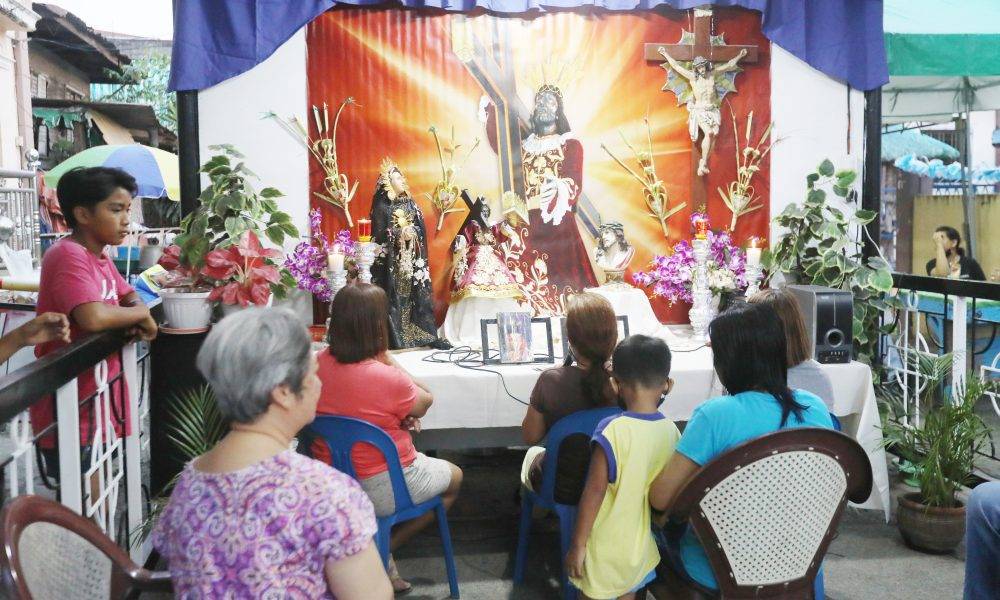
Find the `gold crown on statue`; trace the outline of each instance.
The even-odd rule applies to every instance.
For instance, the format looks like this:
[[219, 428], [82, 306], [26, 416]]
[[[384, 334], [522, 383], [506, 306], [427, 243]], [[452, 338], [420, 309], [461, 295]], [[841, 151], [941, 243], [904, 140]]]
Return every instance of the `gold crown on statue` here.
[[390, 176], [391, 172], [395, 170], [400, 173], [404, 193], [409, 193], [409, 189], [405, 178], [395, 162], [390, 157], [386, 157], [381, 161], [380, 168], [380, 175], [379, 179], [382, 186], [390, 200], [396, 200], [397, 194], [392, 186]]
[[578, 60], [571, 60], [552, 58], [538, 64], [530, 71], [529, 82], [532, 88], [538, 93], [549, 92], [554, 94], [562, 101], [563, 95], [563, 90], [571, 85], [582, 76], [582, 70]]

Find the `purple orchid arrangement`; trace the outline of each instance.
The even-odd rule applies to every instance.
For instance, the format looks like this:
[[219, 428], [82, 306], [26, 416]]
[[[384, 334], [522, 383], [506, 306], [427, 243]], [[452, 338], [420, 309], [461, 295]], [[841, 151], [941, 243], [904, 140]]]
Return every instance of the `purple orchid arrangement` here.
[[309, 292], [322, 302], [330, 302], [332, 294], [327, 276], [328, 255], [337, 245], [346, 257], [354, 257], [356, 244], [348, 230], [342, 230], [335, 235], [332, 242], [321, 232], [322, 218], [319, 209], [314, 209], [309, 212], [310, 234], [309, 239], [298, 244], [287, 257], [284, 265], [296, 280], [298, 288]]
[[[633, 281], [637, 286], [652, 288], [653, 295], [667, 299], [671, 305], [679, 301], [692, 302], [692, 281], [695, 264], [694, 252], [691, 242], [684, 240], [674, 245], [670, 254], [665, 256], [659, 255], [654, 257], [648, 270], [633, 273]], [[708, 229], [706, 235], [709, 244], [708, 267], [709, 286], [714, 295], [746, 288], [746, 252], [734, 244], [730, 233], [726, 231], [718, 232]], [[691, 215], [692, 225], [701, 220], [707, 221], [707, 215], [703, 212], [696, 212]]]

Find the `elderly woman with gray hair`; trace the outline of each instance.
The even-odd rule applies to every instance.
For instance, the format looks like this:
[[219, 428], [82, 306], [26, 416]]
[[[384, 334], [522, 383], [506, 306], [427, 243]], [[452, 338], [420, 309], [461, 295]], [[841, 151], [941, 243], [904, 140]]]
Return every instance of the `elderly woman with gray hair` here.
[[293, 313], [283, 309], [251, 308], [226, 318], [212, 329], [198, 355], [196, 364], [214, 391], [221, 414], [230, 422], [230, 432], [212, 449], [184, 468], [153, 534], [153, 544], [168, 561], [177, 597], [234, 598], [289, 597], [354, 599], [391, 598], [392, 589], [373, 542], [376, 525], [372, 504], [360, 486], [351, 478], [322, 463], [297, 454], [290, 447], [295, 434], [314, 419], [321, 386], [308, 332]]

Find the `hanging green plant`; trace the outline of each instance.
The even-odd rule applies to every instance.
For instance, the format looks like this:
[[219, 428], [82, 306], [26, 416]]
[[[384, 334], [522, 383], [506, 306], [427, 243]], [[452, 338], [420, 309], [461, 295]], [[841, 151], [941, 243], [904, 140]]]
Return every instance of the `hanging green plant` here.
[[[220, 153], [213, 156], [202, 166], [201, 171], [209, 176], [210, 184], [201, 192], [199, 206], [181, 221], [181, 232], [173, 242], [179, 247], [178, 260], [181, 266], [197, 274], [204, 267], [206, 256], [213, 250], [238, 244], [245, 233], [250, 231], [260, 238], [264, 237], [281, 247], [286, 237], [298, 238], [299, 234], [290, 215], [278, 209], [277, 199], [284, 196], [279, 190], [269, 187], [256, 191], [248, 180], [258, 177], [241, 162], [244, 156], [229, 144], [209, 146], [209, 149]], [[289, 290], [295, 288], [295, 280], [287, 270], [279, 267], [279, 280], [270, 286], [276, 298], [283, 298]]]
[[[892, 272], [887, 262], [881, 257], [863, 257], [860, 235], [877, 214], [872, 211], [858, 210], [850, 215], [828, 203], [828, 191], [841, 198], [848, 198], [858, 173], [850, 169], [836, 170], [831, 160], [824, 160], [815, 171], [806, 176], [807, 195], [803, 203], [788, 205], [773, 221], [787, 231], [772, 248], [763, 252], [762, 263], [769, 277], [782, 272], [787, 282], [817, 285], [848, 290], [854, 294], [854, 312], [853, 333], [857, 358], [869, 364], [874, 364], [879, 333], [890, 333], [891, 326], [880, 326], [881, 312], [902, 306], [899, 300], [889, 294], [893, 285]], [[852, 226], [858, 233], [852, 236]]]

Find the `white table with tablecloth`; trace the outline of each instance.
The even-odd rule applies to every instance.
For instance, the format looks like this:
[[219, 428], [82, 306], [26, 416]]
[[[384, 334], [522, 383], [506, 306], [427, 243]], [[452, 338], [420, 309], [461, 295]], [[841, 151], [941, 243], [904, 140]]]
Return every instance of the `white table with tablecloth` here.
[[[417, 445], [424, 449], [461, 449], [518, 446], [522, 444], [519, 428], [525, 414], [531, 391], [541, 371], [554, 365], [548, 364], [514, 365], [491, 365], [467, 368], [446, 361], [448, 352], [410, 351], [394, 354], [396, 360], [409, 374], [429, 388], [434, 397], [434, 404], [422, 421], [423, 432], [416, 436]], [[888, 472], [870, 367], [858, 362], [837, 365], [822, 365], [833, 383], [834, 395], [833, 411], [841, 421], [844, 432], [856, 439], [869, 455], [873, 471], [873, 493], [861, 508], [881, 510], [889, 517], [889, 489]], [[660, 410], [673, 421], [687, 421], [700, 403], [722, 391], [713, 368], [711, 349], [690, 342], [679, 329], [672, 328], [662, 331], [673, 351], [672, 376], [676, 382], [674, 388]]]

